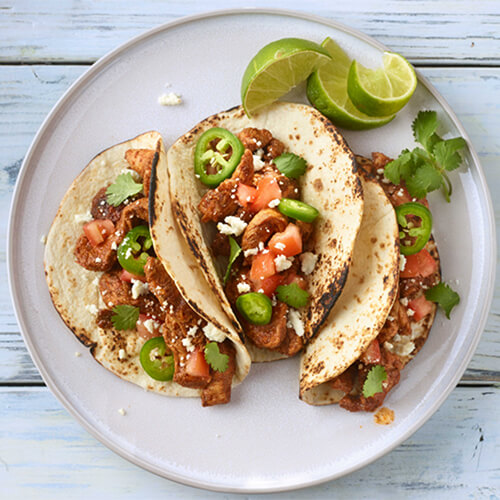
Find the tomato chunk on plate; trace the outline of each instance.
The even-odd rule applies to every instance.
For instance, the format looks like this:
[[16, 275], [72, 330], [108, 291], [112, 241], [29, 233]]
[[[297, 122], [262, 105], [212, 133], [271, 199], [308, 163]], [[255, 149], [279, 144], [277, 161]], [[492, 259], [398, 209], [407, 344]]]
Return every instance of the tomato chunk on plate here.
[[237, 190], [236, 195], [240, 204], [245, 208], [252, 204], [255, 200], [257, 195], [257, 189], [251, 186], [241, 183], [239, 183]]
[[97, 219], [87, 223], [83, 226], [83, 230], [85, 234], [92, 246], [96, 246], [102, 243], [106, 240], [108, 236], [114, 232], [115, 227], [112, 221], [107, 219]]
[[208, 377], [210, 370], [209, 366], [205, 359], [203, 351], [198, 346], [193, 352], [189, 353], [188, 358], [186, 364], [186, 372], [190, 375], [194, 377]]
[[147, 339], [153, 338], [161, 336], [160, 327], [160, 323], [153, 321], [150, 323], [148, 323], [152, 331], [151, 331], [146, 327], [145, 322], [152, 319], [148, 315], [140, 314], [137, 322], [136, 323], [136, 329], [140, 337]]
[[366, 351], [361, 355], [360, 359], [363, 363], [368, 365], [373, 364], [377, 364], [381, 362], [381, 357], [380, 346], [378, 340], [374, 339], [369, 345]]
[[272, 276], [276, 274], [276, 269], [274, 260], [275, 256], [271, 251], [265, 251], [258, 254], [253, 258], [250, 273], [250, 279], [254, 284], [261, 283], [261, 281]]
[[284, 255], [288, 257], [294, 256], [300, 254], [302, 251], [302, 238], [300, 230], [297, 225], [290, 223], [283, 232], [274, 234], [270, 240], [268, 245], [272, 252], [278, 255]]
[[277, 179], [274, 175], [265, 175], [260, 180], [257, 185], [255, 200], [249, 207], [250, 210], [256, 212], [268, 206], [271, 201], [277, 199], [281, 199], [282, 195]]
[[408, 308], [415, 312], [411, 318], [416, 321], [419, 321], [426, 316], [432, 312], [433, 307], [433, 303], [427, 300], [424, 295], [422, 295], [408, 302]]
[[429, 252], [424, 248], [419, 252], [412, 255], [406, 256], [406, 261], [404, 269], [400, 273], [400, 277], [404, 278], [427, 277], [431, 275], [437, 271], [438, 267], [437, 261], [433, 258]]

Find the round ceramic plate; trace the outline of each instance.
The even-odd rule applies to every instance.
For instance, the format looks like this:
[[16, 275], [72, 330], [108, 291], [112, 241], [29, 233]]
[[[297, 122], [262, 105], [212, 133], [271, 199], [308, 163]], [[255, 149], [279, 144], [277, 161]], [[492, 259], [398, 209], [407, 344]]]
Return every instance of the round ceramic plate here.
[[[307, 486], [344, 475], [376, 459], [409, 437], [433, 414], [459, 380], [477, 344], [491, 300], [494, 271], [493, 215], [484, 178], [472, 146], [465, 154], [464, 166], [451, 175], [454, 189], [451, 205], [438, 193], [429, 197], [435, 217], [435, 235], [441, 253], [443, 276], [460, 294], [461, 302], [448, 321], [440, 312], [424, 349], [402, 373], [400, 384], [391, 392], [385, 404], [396, 412], [392, 426], [375, 425], [372, 413], [350, 413], [335, 406], [314, 408], [298, 400], [298, 359], [253, 366], [247, 380], [234, 390], [230, 405], [203, 409], [198, 399], [174, 399], [149, 393], [111, 374], [94, 361], [61, 321], [51, 302], [44, 277], [42, 235], [47, 233], [62, 196], [78, 173], [101, 150], [154, 128], [162, 133], [167, 146], [204, 117], [240, 103], [240, 81], [248, 60], [266, 43], [284, 37], [300, 37], [320, 42], [329, 35], [351, 55], [366, 65], [380, 66], [383, 46], [360, 33], [327, 20], [283, 11], [244, 10], [219, 12], [183, 19], [155, 29], [118, 48], [95, 64], [62, 97], [43, 124], [28, 153], [19, 176], [11, 212], [8, 252], [11, 289], [18, 320], [28, 348], [47, 385], [84, 427], [108, 447], [139, 466], [178, 482], [216, 490], [247, 492], [269, 492]], [[450, 136], [468, 136], [447, 104], [422, 77], [411, 101], [390, 125], [367, 132], [344, 132], [349, 145], [358, 154], [380, 151], [392, 156], [413, 145], [411, 122], [420, 109], [436, 109], [444, 130]], [[158, 103], [158, 95], [170, 91], [182, 94], [183, 105], [162, 108]], [[286, 97], [290, 100], [304, 101], [303, 86]], [[119, 415], [118, 408], [126, 409], [126, 416]]]

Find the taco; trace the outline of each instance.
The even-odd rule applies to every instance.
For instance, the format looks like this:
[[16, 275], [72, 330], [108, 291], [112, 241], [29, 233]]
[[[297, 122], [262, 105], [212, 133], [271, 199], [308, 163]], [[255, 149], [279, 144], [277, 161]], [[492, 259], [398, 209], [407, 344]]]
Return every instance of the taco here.
[[[355, 158], [336, 128], [314, 108], [300, 104], [277, 102], [250, 119], [240, 106], [207, 118], [175, 142], [166, 154], [170, 173], [169, 184], [163, 179], [157, 179], [155, 206], [170, 194], [173, 214], [189, 248], [205, 275], [207, 294], [213, 293], [223, 308], [210, 318], [221, 324], [224, 311], [235, 330], [242, 334], [255, 362], [295, 355], [321, 327], [344, 285], [363, 210], [363, 193], [356, 171]], [[168, 260], [169, 250], [156, 241], [157, 255]]]
[[149, 213], [148, 196], [152, 171], [166, 171], [166, 156], [160, 134], [152, 131], [110, 148], [96, 156], [73, 182], [62, 201], [48, 235], [44, 259], [46, 278], [53, 303], [64, 322], [100, 364], [123, 379], [160, 394], [185, 397], [201, 397], [204, 407], [230, 401], [231, 387], [245, 378], [250, 366], [249, 355], [236, 334], [222, 323], [211, 324], [189, 307], [175, 284], [175, 273], [182, 273], [186, 269], [198, 269], [189, 252], [180, 260], [173, 259], [167, 272], [155, 254], [148, 226]]
[[410, 256], [400, 255], [399, 224], [394, 207], [417, 204], [428, 206], [426, 200], [412, 200], [405, 188], [384, 181], [383, 168], [391, 160], [381, 153], [373, 153], [373, 160], [357, 156], [357, 160], [361, 168], [365, 198], [365, 208], [362, 224], [355, 246], [352, 264], [345, 288], [319, 335], [309, 343], [301, 359], [300, 398], [309, 404], [322, 405], [336, 403], [350, 411], [373, 411], [382, 404], [388, 392], [399, 382], [401, 369], [420, 351], [428, 336], [436, 311], [436, 305], [425, 298], [424, 291], [440, 282], [439, 256], [434, 240], [430, 237], [421, 250]]

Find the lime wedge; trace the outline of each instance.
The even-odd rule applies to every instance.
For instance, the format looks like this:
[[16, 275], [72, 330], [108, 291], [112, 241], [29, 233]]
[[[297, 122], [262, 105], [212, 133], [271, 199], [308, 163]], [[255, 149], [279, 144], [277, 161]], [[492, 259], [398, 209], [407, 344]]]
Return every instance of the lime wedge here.
[[330, 59], [328, 52], [318, 44], [307, 40], [295, 38], [285, 38], [270, 43], [262, 48], [253, 58], [247, 67], [243, 76], [241, 90], [242, 103], [246, 113], [249, 117], [258, 109], [275, 101], [299, 83], [305, 80], [315, 70]]
[[413, 67], [405, 58], [398, 54], [385, 51], [383, 55], [383, 68], [373, 70], [366, 68], [354, 60], [351, 65], [348, 77], [348, 94], [352, 101], [358, 109], [371, 116], [383, 116], [395, 113], [404, 107], [414, 93], [417, 83], [417, 78]]
[[322, 45], [328, 52], [332, 59], [309, 76], [307, 87], [307, 95], [310, 102], [323, 114], [331, 120], [334, 124], [347, 129], [356, 130], [364, 130], [379, 127], [391, 121], [395, 115], [379, 117], [371, 117], [359, 111], [352, 103], [347, 92], [347, 81], [351, 60], [338, 44], [328, 37], [323, 41]]

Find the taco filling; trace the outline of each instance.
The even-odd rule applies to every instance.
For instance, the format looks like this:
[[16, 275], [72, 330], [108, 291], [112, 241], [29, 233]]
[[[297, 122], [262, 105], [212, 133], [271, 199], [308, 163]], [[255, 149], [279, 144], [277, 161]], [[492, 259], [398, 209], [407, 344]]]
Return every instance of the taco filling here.
[[[312, 404], [325, 404], [338, 402], [340, 406], [350, 411], [373, 411], [381, 406], [388, 392], [398, 384], [401, 370], [420, 350], [427, 339], [436, 311], [436, 304], [426, 298], [426, 292], [440, 283], [441, 279], [437, 247], [431, 235], [432, 219], [426, 198], [418, 200], [411, 197], [403, 185], [395, 185], [384, 179], [384, 167], [391, 160], [381, 153], [372, 153], [372, 160], [357, 156], [358, 163], [368, 175], [366, 182], [375, 182], [383, 188], [382, 197], [389, 200], [395, 214], [396, 229], [399, 233], [395, 240], [399, 259], [386, 259], [394, 264], [398, 278], [395, 284], [393, 297], [379, 304], [392, 305], [381, 323], [381, 327], [366, 333], [366, 342], [354, 361], [342, 368], [341, 356], [335, 354], [332, 372], [335, 377], [311, 375], [314, 363], [322, 356], [314, 345], [310, 345], [309, 359], [303, 365], [301, 385], [301, 398]], [[387, 245], [380, 244], [380, 234], [366, 234], [370, 229], [361, 229], [370, 242], [360, 242], [359, 252], [375, 254], [381, 263], [387, 253]], [[352, 314], [343, 322], [342, 313], [334, 309], [332, 315], [332, 327], [322, 332], [326, 340], [335, 342], [335, 336], [342, 335], [340, 325], [345, 329], [347, 325], [356, 327]], [[364, 280], [363, 272], [356, 260], [356, 247], [352, 272], [362, 277], [356, 285], [358, 292]], [[378, 310], [363, 305], [365, 315], [374, 316]], [[378, 281], [387, 281], [386, 271], [380, 271]], [[347, 309], [352, 310], [353, 302], [351, 298], [346, 298]], [[352, 284], [348, 281], [347, 289]]]
[[285, 149], [284, 144], [267, 129], [245, 128], [235, 135], [226, 129], [214, 128], [207, 130], [198, 140], [195, 153], [195, 176], [210, 188], [203, 196], [198, 205], [201, 222], [214, 224], [217, 230], [210, 244], [215, 258], [226, 258], [226, 267], [223, 279], [225, 293], [242, 326], [247, 339], [257, 347], [276, 351], [286, 356], [294, 356], [304, 346], [304, 326], [298, 311], [309, 303], [307, 276], [313, 272], [316, 265], [314, 222], [320, 213], [316, 208], [302, 201], [299, 180], [307, 168], [306, 160]]
[[[122, 360], [136, 356], [139, 362], [133, 366], [133, 378], [151, 380], [140, 384], [152, 389], [157, 388], [159, 383], [174, 383], [184, 388], [199, 390], [203, 407], [230, 402], [233, 377], [236, 372], [236, 351], [230, 339], [220, 330], [198, 315], [185, 301], [155, 253], [148, 225], [149, 215], [148, 205], [149, 183], [153, 167], [157, 165], [160, 151], [152, 149], [127, 149], [124, 156], [128, 165], [112, 182], [102, 186], [94, 194], [80, 232], [73, 244], [76, 265], [98, 274], [94, 282], [98, 290], [98, 300], [85, 307], [94, 314], [96, 326], [106, 333], [105, 340], [92, 342], [94, 333], [89, 326], [86, 339], [93, 349], [109, 348], [108, 342], [112, 343], [111, 350], [119, 354], [110, 362], [112, 370], [128, 377], [130, 373], [115, 366]], [[55, 266], [48, 266], [49, 287]], [[72, 320], [67, 320], [62, 312], [63, 319], [71, 326]]]

